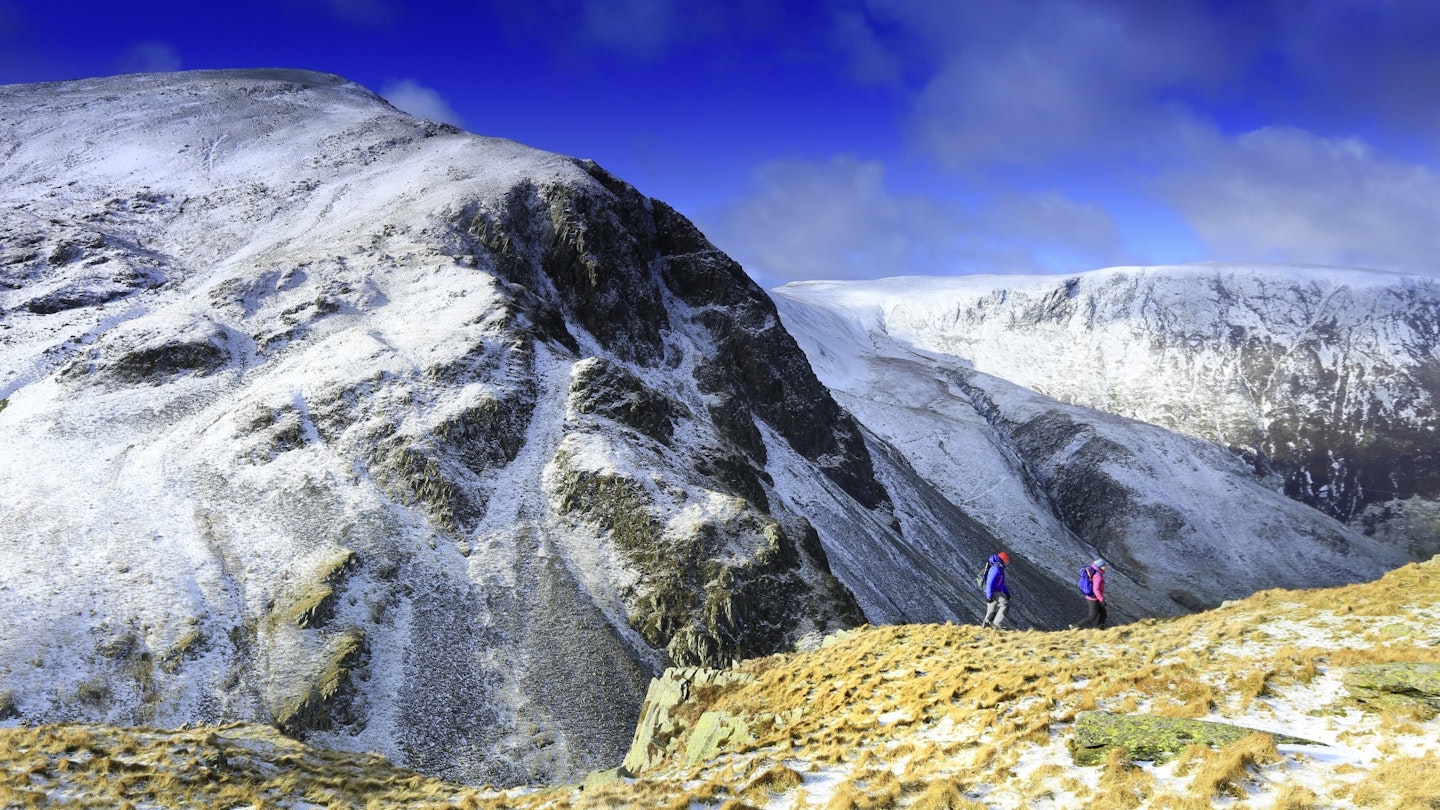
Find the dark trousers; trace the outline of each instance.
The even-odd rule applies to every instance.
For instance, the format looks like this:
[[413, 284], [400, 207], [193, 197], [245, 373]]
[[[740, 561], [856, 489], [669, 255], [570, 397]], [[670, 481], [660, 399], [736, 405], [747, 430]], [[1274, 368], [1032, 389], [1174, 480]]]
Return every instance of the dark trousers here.
[[1090, 627], [1094, 627], [1102, 630], [1105, 626], [1107, 618], [1107, 610], [1104, 602], [1092, 599], [1086, 599], [1089, 612], [1085, 620], [1076, 625], [1077, 628]]

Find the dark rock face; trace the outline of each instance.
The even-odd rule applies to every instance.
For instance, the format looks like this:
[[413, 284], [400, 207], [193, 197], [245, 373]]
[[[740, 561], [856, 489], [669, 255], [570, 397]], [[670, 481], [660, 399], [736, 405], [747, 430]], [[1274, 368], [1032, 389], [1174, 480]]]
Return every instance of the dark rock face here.
[[578, 351], [563, 323], [582, 325], [604, 349], [622, 359], [644, 365], [666, 364], [665, 333], [672, 328], [661, 287], [696, 311], [697, 321], [708, 331], [715, 350], [694, 372], [702, 392], [723, 403], [725, 436], [760, 465], [766, 460], [751, 419], [758, 418], [772, 427], [803, 455], [822, 464], [827, 475], [868, 508], [886, 503], [884, 490], [876, 483], [859, 429], [815, 377], [802, 352], [780, 323], [773, 303], [736, 264], [707, 241], [694, 226], [662, 202], [646, 199], [593, 164], [585, 162], [586, 171], [599, 179], [600, 189], [584, 190], [569, 186], [540, 188], [525, 182], [510, 191], [499, 211], [468, 209], [460, 215], [461, 244], [473, 255], [492, 254], [494, 266], [506, 279], [529, 290], [553, 289], [554, 306], [541, 300], [529, 308], [546, 336]]
[[230, 357], [223, 347], [209, 341], [193, 341], [141, 348], [117, 357], [111, 367], [116, 376], [129, 383], [146, 382], [156, 383], [183, 373], [208, 374], [224, 366]]
[[87, 359], [78, 358], [67, 365], [62, 374], [73, 382], [86, 384], [107, 383], [125, 385], [159, 385], [184, 376], [205, 377], [223, 369], [231, 362], [231, 334], [213, 322], [195, 320], [175, 332], [146, 334], [138, 333], [105, 343]]
[[674, 420], [683, 407], [648, 387], [638, 378], [612, 363], [596, 358], [578, 365], [571, 384], [571, 404], [579, 413], [600, 415], [629, 426], [664, 444], [668, 444], [674, 431]]
[[1134, 465], [1135, 459], [1126, 448], [1102, 436], [1065, 413], [1054, 411], [1039, 416], [1015, 427], [1011, 436], [1014, 449], [1028, 462], [1037, 482], [1066, 524], [1101, 553], [1116, 557], [1116, 563], [1126, 562], [1123, 546], [1109, 541], [1130, 534], [1130, 524], [1142, 519], [1150, 525], [1153, 536], [1174, 537], [1184, 525], [1184, 518], [1164, 506], [1139, 501], [1139, 492], [1115, 478], [1111, 470]]
[[[709, 520], [680, 529], [666, 527], [653, 513], [665, 511], [639, 482], [621, 476], [571, 469], [562, 455], [563, 476], [557, 493], [560, 511], [601, 526], [640, 576], [636, 584], [624, 594], [629, 624], [650, 644], [665, 651], [670, 661], [677, 666], [727, 666], [743, 658], [779, 652], [795, 642], [794, 625], [801, 617], [820, 626], [853, 626], [865, 621], [851, 595], [830, 575], [819, 545], [807, 537], [802, 550], [778, 521], [744, 501], [738, 501], [729, 520]], [[802, 521], [800, 533], [814, 530]], [[814, 569], [807, 578], [802, 563]]]
[[741, 268], [707, 241], [694, 226], [663, 203], [652, 203], [662, 256], [661, 268], [667, 290], [699, 312], [699, 318], [716, 344], [710, 361], [697, 366], [695, 376], [703, 392], [734, 398], [725, 405], [730, 414], [723, 423], [732, 442], [753, 452], [757, 443], [736, 406], [741, 406], [781, 434], [800, 454], [821, 463], [826, 475], [867, 508], [879, 508], [889, 500], [876, 479], [861, 433], [853, 418], [843, 412], [816, 377], [792, 336], [783, 328], [773, 302], [743, 272]]

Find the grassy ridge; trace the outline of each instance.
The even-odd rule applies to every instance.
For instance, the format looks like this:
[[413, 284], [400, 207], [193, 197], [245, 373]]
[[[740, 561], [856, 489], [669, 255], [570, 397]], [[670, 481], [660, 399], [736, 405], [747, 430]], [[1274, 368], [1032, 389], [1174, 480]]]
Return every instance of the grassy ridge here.
[[[1208, 808], [1221, 801], [1240, 807], [1431, 807], [1440, 805], [1440, 721], [1424, 709], [1361, 712], [1339, 684], [1346, 669], [1361, 664], [1400, 661], [1440, 663], [1440, 565], [1439, 559], [1393, 571], [1377, 582], [1311, 592], [1268, 591], [1203, 614], [1137, 623], [1101, 631], [1000, 632], [950, 625], [868, 627], [831, 637], [821, 649], [745, 661], [740, 668], [756, 678], [752, 683], [699, 691], [680, 716], [693, 724], [704, 711], [745, 718], [746, 740], [695, 765], [681, 751], [635, 779], [594, 780], [589, 786], [503, 792], [452, 785], [395, 768], [379, 757], [318, 752], [261, 726], [167, 732], [87, 726], [0, 729], [0, 805], [37, 808], [61, 798], [75, 806], [175, 807], [224, 806], [571, 808], [915, 808], [919, 810], [978, 807]], [[1330, 742], [1349, 759], [1277, 745], [1269, 734], [1254, 734], [1218, 749], [1195, 745], [1163, 765], [1130, 762], [1118, 748], [1102, 766], [1076, 767], [1066, 747], [1077, 714], [1097, 709], [1233, 722]]]
[[1383, 782], [1391, 766], [1331, 781], [1324, 796], [1301, 777], [1281, 780], [1276, 774], [1310, 767], [1294, 757], [1281, 757], [1268, 734], [1221, 749], [1196, 748], [1159, 773], [1115, 757], [1104, 768], [1077, 769], [1063, 748], [1077, 713], [1097, 709], [1177, 717], [1287, 722], [1286, 695], [1299, 695], [1314, 725], [1326, 712], [1347, 720], [1333, 730], [1339, 742], [1402, 755], [1411, 739], [1431, 740], [1430, 756], [1440, 755], [1436, 721], [1397, 712], [1363, 720], [1336, 687], [1344, 669], [1358, 664], [1397, 661], [1440, 662], [1440, 560], [1397, 569], [1377, 582], [1311, 592], [1268, 591], [1209, 612], [1170, 620], [1148, 620], [1102, 631], [1002, 633], [948, 625], [869, 627], [836, 638], [819, 651], [753, 660], [742, 665], [757, 681], [713, 695], [701, 709], [749, 717], [754, 743], [689, 769], [677, 763], [592, 793], [526, 797], [530, 806], [565, 807], [723, 805], [847, 808], [876, 807], [1060, 806], [1209, 808], [1216, 798], [1259, 791], [1277, 806], [1302, 807], [1414, 794], [1417, 802], [1440, 801], [1440, 787], [1421, 779], [1414, 788]]

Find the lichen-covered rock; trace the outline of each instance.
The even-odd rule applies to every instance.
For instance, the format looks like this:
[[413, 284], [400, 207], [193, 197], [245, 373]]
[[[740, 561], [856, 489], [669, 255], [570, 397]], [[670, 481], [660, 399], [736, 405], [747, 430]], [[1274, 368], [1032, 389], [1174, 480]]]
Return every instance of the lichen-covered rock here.
[[1377, 709], [1416, 709], [1430, 715], [1440, 712], [1440, 664], [1417, 662], [1394, 662], [1358, 666], [1346, 672], [1343, 680], [1349, 692], [1362, 707]]
[[[1081, 712], [1076, 719], [1074, 736], [1070, 744], [1072, 754], [1077, 765], [1099, 765], [1107, 761], [1113, 748], [1122, 748], [1130, 760], [1161, 762], [1194, 745], [1222, 746], [1236, 742], [1252, 734], [1269, 732], [1222, 723], [1142, 714], [1121, 715], [1105, 712]], [[1271, 734], [1277, 744], [1324, 744], [1287, 735]]]
[[734, 750], [755, 740], [745, 717], [718, 711], [706, 711], [699, 717], [685, 745], [683, 760], [686, 765], [695, 765], [713, 758], [722, 752]]
[[688, 667], [667, 669], [660, 677], [651, 680], [631, 747], [624, 760], [621, 770], [624, 775], [631, 776], [645, 771], [679, 750], [682, 741], [691, 728], [676, 710], [696, 698], [699, 690], [753, 682], [752, 676], [737, 671]]

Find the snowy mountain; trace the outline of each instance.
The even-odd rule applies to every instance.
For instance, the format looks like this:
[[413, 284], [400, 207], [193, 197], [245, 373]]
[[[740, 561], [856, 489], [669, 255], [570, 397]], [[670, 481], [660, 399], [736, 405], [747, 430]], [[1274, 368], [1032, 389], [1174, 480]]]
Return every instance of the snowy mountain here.
[[[1357, 558], [1400, 562], [1440, 552], [1435, 524], [1437, 391], [1440, 286], [1428, 278], [1312, 267], [1204, 265], [1154, 268], [1112, 268], [1071, 277], [987, 276], [792, 283], [773, 291], [783, 318], [840, 402], [986, 526], [1034, 555], [1050, 556], [1052, 539], [1075, 534], [1139, 579], [1191, 607], [1215, 603], [1201, 570], [1226, 570], [1249, 586], [1302, 581], [1315, 566], [1358, 572]], [[1282, 494], [1350, 524], [1307, 519]]]
[[[628, 747], [648, 679], [667, 665], [713, 665], [816, 643], [825, 633], [865, 623], [975, 621], [984, 609], [971, 578], [997, 548], [1025, 551], [1012, 567], [1017, 625], [1059, 628], [1085, 610], [1072, 591], [1075, 567], [1102, 552], [1114, 558], [1115, 619], [1178, 613], [1265, 587], [1331, 584], [1375, 577], [1405, 556], [1277, 493], [1231, 455], [1203, 442], [1055, 401], [884, 337], [842, 309], [788, 308], [786, 318], [840, 324], [805, 338], [814, 370], [767, 295], [681, 216], [593, 164], [413, 118], [342, 78], [289, 70], [158, 74], [0, 88], [0, 565], [0, 715], [14, 723], [84, 720], [165, 726], [238, 720], [269, 723], [321, 747], [378, 753], [429, 775], [506, 785], [564, 779], [617, 762]], [[890, 385], [889, 400], [860, 397], [871, 377]]]
[[154, 74], [0, 89], [0, 590], [0, 713], [18, 722], [97, 720], [130, 725], [258, 720], [331, 748], [374, 751], [427, 773], [504, 785], [568, 777], [617, 760], [628, 746], [648, 679], [668, 665], [713, 665], [793, 647], [861, 622], [974, 621], [983, 609], [969, 581], [997, 540], [909, 471], [881, 454], [814, 376], [765, 294], [682, 217], [594, 165], [412, 118], [341, 78], [290, 70]]

